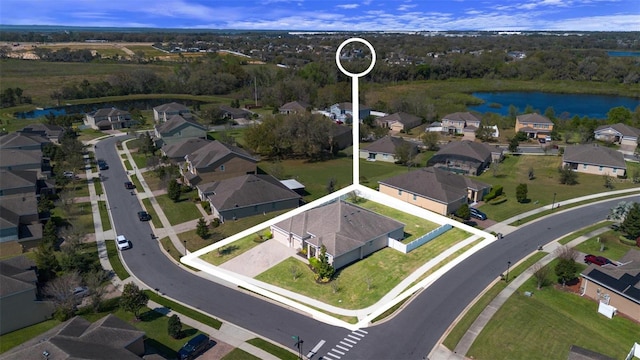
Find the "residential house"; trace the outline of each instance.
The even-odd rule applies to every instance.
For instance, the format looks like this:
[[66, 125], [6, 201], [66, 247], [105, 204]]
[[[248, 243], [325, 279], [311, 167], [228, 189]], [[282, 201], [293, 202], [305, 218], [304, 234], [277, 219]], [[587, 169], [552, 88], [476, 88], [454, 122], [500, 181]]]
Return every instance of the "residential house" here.
[[478, 116], [472, 113], [468, 112], [455, 112], [445, 116], [441, 119], [442, 127], [443, 131], [450, 134], [462, 134], [465, 128], [472, 126], [476, 129], [479, 128], [481, 120]]
[[8, 195], [0, 197], [0, 243], [15, 241], [22, 243], [28, 247], [34, 247], [36, 242], [42, 238], [42, 224], [40, 220], [38, 209], [38, 203], [36, 194], [34, 193], [25, 193]]
[[348, 147], [353, 145], [352, 128], [347, 126], [337, 124], [333, 124], [330, 135], [331, 141], [331, 149], [329, 149], [332, 153], [336, 150], [342, 150]]
[[[331, 116], [334, 120], [339, 121], [346, 123], [351, 123], [353, 118], [353, 104], [350, 102], [345, 102], [341, 103], [337, 103], [331, 106], [329, 110]], [[359, 113], [358, 115], [360, 122], [366, 117], [370, 115], [371, 109], [361, 104], [359, 106]]]
[[18, 131], [19, 133], [28, 134], [36, 134], [44, 137], [48, 139], [51, 143], [59, 144], [61, 138], [65, 131], [63, 127], [57, 125], [53, 125], [40, 123], [35, 123], [27, 126]]
[[572, 170], [583, 173], [600, 175], [617, 176], [624, 176], [626, 173], [626, 163], [623, 154], [613, 149], [601, 146], [590, 144], [568, 146], [565, 147], [563, 157], [563, 166], [569, 166]]
[[108, 315], [92, 323], [82, 317], [77, 316], [49, 330], [2, 354], [2, 358], [8, 360], [78, 359], [107, 360], [115, 359], [124, 360], [140, 360], [145, 353], [145, 347], [144, 343], [145, 333], [112, 314]]
[[180, 163], [185, 161], [185, 157], [213, 141], [205, 139], [199, 138], [186, 138], [167, 144], [163, 145], [160, 149], [161, 154], [167, 157], [171, 161], [175, 163]]
[[638, 140], [640, 137], [640, 129], [635, 128], [622, 123], [615, 124], [611, 124], [599, 126], [594, 132], [595, 134], [595, 139], [615, 143], [620, 145], [620, 151], [624, 153], [633, 154], [635, 151], [638, 144]]
[[218, 141], [211, 141], [201, 148], [185, 156], [185, 165], [181, 169], [186, 185], [195, 186], [199, 184], [211, 182], [248, 174], [255, 174], [257, 170], [257, 159], [254, 158], [244, 150], [234, 146], [228, 145]]
[[196, 186], [201, 200], [210, 202], [213, 215], [219, 218], [221, 222], [228, 220], [233, 220], [256, 215], [260, 215], [275, 211], [297, 208], [300, 204], [301, 196], [288, 188], [274, 177], [270, 175], [247, 174]]
[[53, 303], [47, 301], [43, 301], [39, 293], [37, 285], [37, 280], [36, 265], [34, 261], [22, 255], [9, 258], [0, 261], [0, 302], [3, 306], [0, 306], [0, 335], [4, 334], [29, 326], [36, 324], [48, 319], [52, 316], [54, 309]]
[[289, 247], [306, 250], [307, 258], [318, 257], [321, 248], [324, 244], [329, 262], [337, 269], [364, 258], [374, 252], [388, 246], [389, 239], [402, 240], [404, 233], [404, 224], [342, 200], [337, 200], [317, 207], [287, 219], [271, 226], [271, 232], [275, 240], [280, 242]]
[[402, 112], [397, 112], [392, 114], [381, 117], [375, 119], [375, 123], [379, 126], [389, 128], [393, 132], [397, 133], [402, 131], [406, 132], [418, 126], [422, 123], [422, 118], [414, 115]]
[[311, 107], [310, 105], [304, 102], [300, 101], [292, 101], [294, 102], [289, 102], [279, 107], [279, 113], [282, 114], [286, 114], [301, 113], [308, 112]]
[[496, 146], [492, 146], [484, 143], [473, 142], [466, 140], [461, 141], [454, 141], [445, 145], [428, 160], [427, 166], [432, 166], [456, 173], [468, 175], [479, 175], [493, 162], [500, 162], [503, 156], [502, 149]]
[[37, 172], [26, 170], [15, 170], [13, 171], [4, 169], [0, 169], [0, 198], [4, 196], [27, 193], [37, 193]]
[[156, 142], [155, 140], [156, 146], [160, 148], [165, 145], [173, 143], [190, 138], [196, 138], [207, 139], [207, 129], [193, 120], [192, 118], [186, 119], [179, 115], [174, 115], [165, 122], [158, 123], [154, 126]]
[[478, 202], [490, 191], [491, 185], [460, 175], [434, 167], [427, 167], [395, 176], [378, 182], [380, 192], [445, 216], [456, 211], [463, 204]]
[[0, 148], [0, 169], [9, 170], [29, 170], [37, 172], [37, 178], [46, 178], [51, 177], [52, 168], [48, 158], [43, 158], [42, 150], [21, 150]]
[[133, 120], [131, 115], [128, 111], [120, 110], [116, 108], [104, 108], [85, 114], [84, 124], [94, 129], [101, 130], [116, 130], [131, 127]]
[[244, 119], [250, 119], [252, 116], [252, 112], [249, 111], [245, 109], [239, 108], [235, 108], [230, 106], [224, 105], [220, 105], [219, 107], [224, 117], [231, 120]]
[[379, 139], [360, 150], [360, 157], [368, 160], [369, 161], [376, 161], [395, 162], [397, 159], [396, 155], [399, 147], [404, 146], [408, 147], [409, 153], [415, 155], [418, 151], [418, 146], [404, 139], [388, 135]]
[[425, 132], [444, 132], [444, 130], [443, 126], [441, 122], [435, 121], [430, 124], [425, 128]]
[[582, 287], [582, 293], [587, 297], [596, 301], [604, 303], [615, 308], [618, 312], [627, 316], [636, 322], [640, 322], [640, 251], [631, 249], [619, 261], [620, 265], [616, 266], [609, 265], [599, 266], [592, 264], [587, 267], [580, 275], [583, 281]]
[[175, 115], [179, 115], [187, 119], [192, 117], [190, 110], [185, 106], [181, 104], [175, 102], [171, 102], [166, 104], [160, 105], [153, 108], [154, 118], [155, 123], [165, 122]]
[[531, 113], [529, 114], [519, 115], [516, 117], [515, 130], [517, 132], [523, 132], [527, 134], [527, 137], [537, 139], [550, 137], [554, 125], [552, 121], [548, 118], [542, 115], [535, 113]]
[[43, 150], [45, 144], [52, 142], [45, 137], [40, 134], [36, 133], [22, 132], [13, 132], [8, 134], [0, 136], [0, 149], [25, 150]]

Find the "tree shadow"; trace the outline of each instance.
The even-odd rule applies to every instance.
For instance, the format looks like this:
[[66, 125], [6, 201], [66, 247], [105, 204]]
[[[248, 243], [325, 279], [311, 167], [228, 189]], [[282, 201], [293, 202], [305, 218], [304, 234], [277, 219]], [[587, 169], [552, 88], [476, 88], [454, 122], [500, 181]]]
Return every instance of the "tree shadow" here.
[[165, 316], [165, 315], [159, 312], [152, 310], [150, 310], [140, 314], [139, 318], [141, 321], [148, 322], [152, 321]]
[[218, 249], [218, 254], [222, 256], [224, 256], [232, 254], [234, 252], [239, 249], [239, 246], [235, 245], [231, 245]]
[[178, 354], [173, 350], [165, 345], [152, 338], [148, 338], [144, 340], [145, 348], [145, 355], [157, 354], [161, 356], [166, 359], [176, 359]]

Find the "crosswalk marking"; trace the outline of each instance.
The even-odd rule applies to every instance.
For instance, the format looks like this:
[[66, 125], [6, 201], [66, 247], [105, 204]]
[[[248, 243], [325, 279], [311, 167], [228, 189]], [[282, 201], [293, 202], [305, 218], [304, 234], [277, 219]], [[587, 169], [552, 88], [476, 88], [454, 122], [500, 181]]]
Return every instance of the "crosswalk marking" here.
[[352, 348], [353, 346], [353, 345], [346, 343], [342, 341], [340, 341], [340, 344], [347, 346]]
[[[341, 356], [346, 356], [349, 351], [353, 349], [355, 345], [357, 345], [359, 341], [363, 339], [368, 333], [367, 331], [360, 329], [356, 329], [350, 333], [345, 336], [342, 340], [327, 352], [327, 357], [323, 359], [330, 360], [341, 359]], [[308, 354], [315, 355], [313, 351]], [[316, 346], [318, 349], [315, 349], [316, 351], [320, 348]]]
[[351, 338], [359, 341], [361, 339], [357, 337], [350, 334], [348, 335], [347, 336]]
[[344, 351], [349, 351], [349, 349], [340, 345], [336, 345], [336, 348], [338, 348]]
[[354, 332], [362, 332], [360, 333], [368, 334], [368, 332], [364, 330], [360, 329], [356, 329], [358, 330], [354, 330]]
[[326, 354], [330, 356], [331, 356], [337, 359], [341, 359], [341, 357], [337, 355], [332, 354], [334, 353], [332, 353], [330, 352]]
[[346, 341], [347, 341], [353, 344], [357, 344], [358, 343], [350, 339], [346, 338], [342, 339]]
[[334, 348], [330, 351], [335, 352], [341, 355], [345, 355], [345, 353], [341, 351], [337, 350]]

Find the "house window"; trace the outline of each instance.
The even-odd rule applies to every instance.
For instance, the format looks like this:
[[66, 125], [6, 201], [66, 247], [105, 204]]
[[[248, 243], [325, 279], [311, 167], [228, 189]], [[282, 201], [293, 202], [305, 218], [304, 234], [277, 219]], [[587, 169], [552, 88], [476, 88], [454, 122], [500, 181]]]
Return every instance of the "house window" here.
[[225, 165], [221, 165], [220, 167], [220, 171], [225, 171]]
[[415, 194], [413, 194], [413, 200], [416, 201], [417, 199], [417, 195]]
[[587, 169], [587, 164], [583, 164], [583, 169]]
[[616, 172], [617, 174], [617, 168], [613, 168], [612, 172], [615, 174]]
[[398, 190], [398, 195], [402, 195], [402, 190]]
[[603, 170], [603, 166], [599, 166], [599, 171], [602, 171]]

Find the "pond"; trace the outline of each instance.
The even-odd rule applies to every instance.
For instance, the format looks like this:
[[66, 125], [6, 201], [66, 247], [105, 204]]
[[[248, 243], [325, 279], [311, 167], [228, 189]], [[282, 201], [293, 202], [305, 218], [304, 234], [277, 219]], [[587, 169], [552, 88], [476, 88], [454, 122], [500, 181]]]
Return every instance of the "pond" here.
[[138, 99], [136, 100], [126, 100], [76, 105], [70, 105], [33, 110], [26, 112], [18, 112], [14, 113], [14, 117], [18, 119], [31, 119], [45, 116], [51, 113], [57, 115], [83, 114], [103, 108], [109, 108], [114, 107], [123, 110], [128, 110], [132, 108], [140, 110], [150, 110], [157, 106], [172, 102], [176, 102], [187, 106], [191, 106], [197, 103], [204, 104], [204, 102], [194, 100], [174, 99]]
[[640, 105], [640, 99], [636, 98], [619, 96], [594, 95], [580, 94], [562, 94], [539, 92], [479, 92], [471, 94], [484, 101], [481, 105], [473, 106], [469, 106], [468, 109], [482, 113], [491, 112], [497, 113], [503, 116], [508, 115], [510, 105], [514, 105], [517, 109], [518, 113], [522, 113], [529, 104], [542, 115], [548, 107], [553, 107], [556, 117], [561, 118], [569, 119], [576, 115], [580, 117], [586, 116], [590, 118], [601, 119], [606, 119], [608, 111], [612, 108], [623, 106], [634, 112], [636, 107]]
[[628, 51], [608, 51], [607, 54], [608, 56], [613, 57], [640, 57], [640, 52]]

